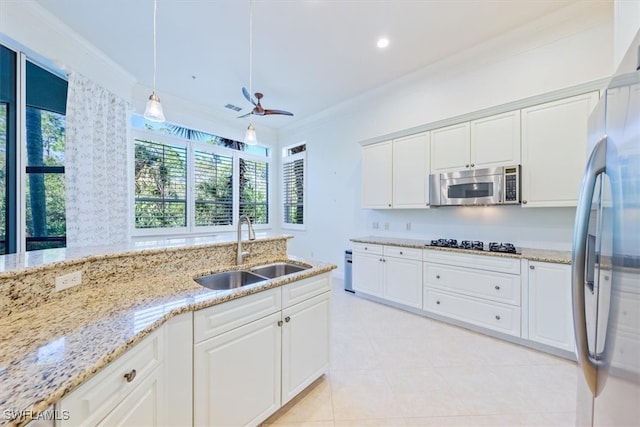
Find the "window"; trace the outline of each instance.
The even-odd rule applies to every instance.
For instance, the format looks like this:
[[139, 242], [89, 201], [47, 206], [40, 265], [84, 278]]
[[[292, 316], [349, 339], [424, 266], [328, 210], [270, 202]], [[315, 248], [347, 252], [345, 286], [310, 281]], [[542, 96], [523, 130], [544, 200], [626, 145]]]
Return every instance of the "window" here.
[[146, 130], [134, 130], [135, 154], [135, 233], [139, 235], [193, 233], [232, 229], [240, 215], [248, 215], [254, 224], [269, 225], [269, 170], [268, 147], [247, 146], [243, 143], [167, 123], [161, 124], [147, 122], [139, 116], [134, 116], [132, 123], [134, 128]]
[[306, 143], [292, 147], [283, 149], [282, 176], [283, 223], [284, 227], [299, 228], [305, 224], [304, 206], [305, 196], [305, 180], [306, 158]]
[[[0, 45], [0, 185], [3, 190], [0, 200], [0, 254], [66, 246], [65, 190], [64, 175], [65, 122], [67, 87], [66, 80], [29, 60], [25, 54]], [[17, 92], [26, 94], [22, 105], [17, 102]], [[27, 130], [23, 136], [16, 131], [21, 128]]]

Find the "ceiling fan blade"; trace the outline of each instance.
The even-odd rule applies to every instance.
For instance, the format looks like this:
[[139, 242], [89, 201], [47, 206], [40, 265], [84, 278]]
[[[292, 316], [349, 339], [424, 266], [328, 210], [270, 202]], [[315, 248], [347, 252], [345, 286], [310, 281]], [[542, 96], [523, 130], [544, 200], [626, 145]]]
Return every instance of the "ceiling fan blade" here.
[[245, 87], [242, 87], [242, 92], [245, 98], [251, 103], [255, 106], [256, 104], [251, 97], [248, 91]]
[[247, 113], [243, 115], [236, 117], [239, 118], [244, 118], [252, 114], [252, 112], [248, 112], [250, 113]]
[[264, 115], [282, 115], [293, 116], [294, 114], [290, 112], [282, 110], [269, 109], [265, 109], [264, 111]]

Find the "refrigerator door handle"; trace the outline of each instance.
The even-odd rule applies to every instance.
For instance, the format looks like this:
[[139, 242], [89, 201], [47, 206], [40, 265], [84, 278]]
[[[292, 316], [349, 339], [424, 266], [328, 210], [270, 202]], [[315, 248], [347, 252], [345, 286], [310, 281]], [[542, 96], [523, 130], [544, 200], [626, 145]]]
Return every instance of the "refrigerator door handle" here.
[[[595, 146], [588, 160], [580, 191], [578, 202], [573, 242], [572, 265], [572, 299], [574, 323], [574, 330], [577, 352], [577, 357], [587, 384], [595, 397], [597, 393], [597, 361], [590, 356], [587, 337], [585, 303], [585, 288], [590, 288], [585, 272], [594, 268], [587, 264], [587, 252], [588, 230], [592, 201], [598, 176], [605, 172], [606, 162], [607, 137], [605, 135]], [[595, 262], [594, 257], [590, 257], [589, 262]]]

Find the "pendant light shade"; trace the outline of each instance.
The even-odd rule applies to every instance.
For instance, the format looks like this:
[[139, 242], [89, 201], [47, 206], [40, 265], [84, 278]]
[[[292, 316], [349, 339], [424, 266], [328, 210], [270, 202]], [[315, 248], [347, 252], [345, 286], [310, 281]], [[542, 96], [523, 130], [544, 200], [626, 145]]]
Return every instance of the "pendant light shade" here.
[[257, 138], [256, 134], [255, 129], [252, 124], [253, 123], [250, 123], [247, 129], [245, 134], [244, 143], [248, 145], [256, 145], [257, 143]]
[[165, 122], [165, 118], [162, 106], [159, 98], [154, 91], [150, 96], [146, 106], [144, 114], [144, 118], [150, 121], [157, 122]]
[[156, 93], [156, 76], [157, 54], [156, 28], [157, 0], [154, 0], [153, 27], [153, 91], [149, 98], [148, 102], [147, 102], [144, 114], [144, 118], [150, 121], [159, 122], [164, 122], [165, 118], [160, 100]]

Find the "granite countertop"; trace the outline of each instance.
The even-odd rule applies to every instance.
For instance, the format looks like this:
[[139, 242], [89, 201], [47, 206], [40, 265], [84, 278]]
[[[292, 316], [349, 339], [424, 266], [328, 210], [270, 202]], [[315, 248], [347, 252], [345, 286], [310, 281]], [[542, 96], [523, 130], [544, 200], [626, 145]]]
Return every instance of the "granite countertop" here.
[[351, 238], [352, 242], [398, 246], [405, 247], [441, 251], [501, 257], [521, 259], [527, 259], [533, 261], [546, 262], [564, 264], [571, 264], [571, 251], [548, 250], [529, 248], [519, 248], [522, 254], [514, 254], [506, 253], [448, 248], [429, 246], [430, 240], [407, 239], [387, 237], [367, 236], [365, 237]]
[[[0, 425], [23, 425], [29, 419], [9, 420], [6, 413], [37, 414], [56, 402], [74, 388], [91, 377], [103, 367], [140, 341], [170, 318], [185, 312], [197, 310], [333, 270], [335, 265], [309, 261], [288, 257], [287, 261], [312, 267], [307, 270], [283, 277], [260, 282], [234, 290], [215, 291], [201, 287], [192, 278], [210, 272], [174, 273], [152, 276], [124, 283], [101, 287], [100, 292], [77, 292], [64, 299], [64, 303], [53, 301], [34, 308], [22, 310], [0, 319], [0, 407], [4, 413], [0, 417]], [[221, 266], [213, 272], [240, 268], [233, 266]], [[273, 259], [272, 263], [286, 259]], [[246, 263], [243, 268], [252, 267]]]

